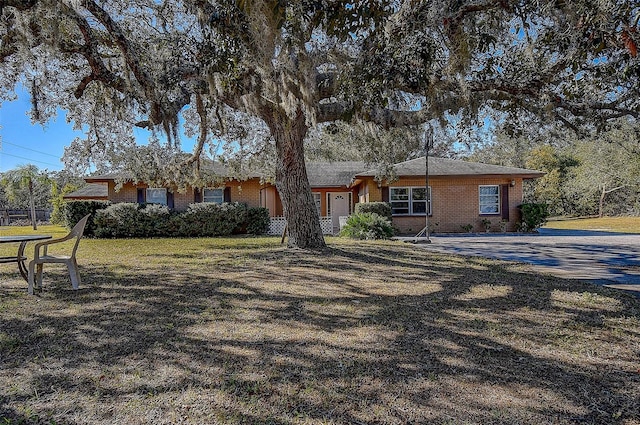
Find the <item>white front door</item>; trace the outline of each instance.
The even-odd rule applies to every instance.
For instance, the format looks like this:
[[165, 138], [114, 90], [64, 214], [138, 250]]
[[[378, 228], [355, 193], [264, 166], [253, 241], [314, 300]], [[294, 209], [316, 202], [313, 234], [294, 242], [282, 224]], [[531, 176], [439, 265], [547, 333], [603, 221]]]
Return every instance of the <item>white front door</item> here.
[[333, 192], [329, 194], [330, 210], [331, 215], [332, 219], [332, 225], [334, 234], [336, 234], [340, 231], [339, 218], [341, 216], [348, 216], [350, 212], [350, 204], [349, 206], [350, 192]]

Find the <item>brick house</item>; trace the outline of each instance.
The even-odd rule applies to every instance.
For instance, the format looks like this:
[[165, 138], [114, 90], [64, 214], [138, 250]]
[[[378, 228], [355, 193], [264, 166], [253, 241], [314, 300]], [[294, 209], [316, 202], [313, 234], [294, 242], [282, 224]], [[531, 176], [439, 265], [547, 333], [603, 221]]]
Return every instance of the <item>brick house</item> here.
[[[515, 230], [519, 218], [518, 207], [523, 201], [523, 181], [544, 176], [540, 171], [429, 157], [429, 198], [425, 197], [425, 157], [395, 164], [397, 178], [393, 181], [377, 181], [375, 171], [367, 171], [366, 163], [358, 162], [309, 163], [306, 168], [324, 233], [336, 233], [340, 226], [340, 218], [352, 213], [357, 203], [382, 201], [391, 203], [394, 226], [402, 233], [416, 233], [424, 227], [426, 210], [436, 232], [461, 232], [462, 226], [471, 225], [475, 231], [484, 230], [483, 220], [489, 220], [493, 230], [498, 231], [503, 226], [509, 231]], [[164, 187], [151, 187], [141, 182], [127, 181], [116, 191], [117, 174], [85, 177], [88, 186], [65, 196], [66, 200], [85, 199], [106, 199], [112, 202], [159, 203], [177, 210], [186, 210], [189, 204], [201, 202], [239, 202], [267, 208], [272, 218], [272, 232], [277, 234], [284, 225], [282, 206], [276, 187], [255, 175], [241, 181], [230, 179], [208, 188], [189, 188], [183, 192]]]

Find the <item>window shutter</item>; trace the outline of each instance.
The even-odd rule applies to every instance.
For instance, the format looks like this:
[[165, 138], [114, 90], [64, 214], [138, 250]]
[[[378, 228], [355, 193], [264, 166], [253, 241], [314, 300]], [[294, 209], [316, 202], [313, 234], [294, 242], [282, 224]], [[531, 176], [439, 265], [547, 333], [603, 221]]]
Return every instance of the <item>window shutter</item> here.
[[137, 203], [140, 204], [145, 203], [146, 199], [146, 189], [144, 188], [137, 188]]
[[200, 189], [198, 188], [194, 188], [194, 203], [201, 203], [202, 201], [202, 193]]
[[229, 203], [231, 202], [231, 188], [229, 187], [225, 187], [224, 192], [224, 202]]
[[509, 185], [502, 185], [501, 208], [501, 218], [504, 220], [509, 221]]
[[172, 209], [174, 208], [174, 195], [172, 191], [167, 190], [167, 206]]
[[383, 187], [381, 188], [382, 194], [382, 201], [385, 202], [389, 202], [389, 187]]

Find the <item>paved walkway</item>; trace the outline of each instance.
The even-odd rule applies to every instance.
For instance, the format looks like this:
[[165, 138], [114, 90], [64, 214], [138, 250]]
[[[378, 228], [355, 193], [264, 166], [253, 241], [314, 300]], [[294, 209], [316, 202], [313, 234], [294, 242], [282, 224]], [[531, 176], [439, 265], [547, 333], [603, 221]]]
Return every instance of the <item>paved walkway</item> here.
[[[636, 292], [640, 296], [640, 235], [636, 235], [594, 231], [578, 231], [541, 229], [540, 233], [528, 235], [516, 234], [437, 235], [431, 237], [432, 244], [418, 244], [425, 249], [440, 252], [500, 259], [532, 264], [535, 269], [561, 277], [581, 280]], [[399, 238], [410, 241], [414, 238]]]

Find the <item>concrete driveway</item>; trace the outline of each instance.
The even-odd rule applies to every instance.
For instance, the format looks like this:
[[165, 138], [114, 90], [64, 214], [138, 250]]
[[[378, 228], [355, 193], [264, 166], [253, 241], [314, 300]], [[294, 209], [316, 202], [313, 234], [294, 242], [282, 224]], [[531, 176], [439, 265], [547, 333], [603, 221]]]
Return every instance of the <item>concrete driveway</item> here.
[[[580, 231], [541, 229], [538, 234], [511, 234], [435, 235], [431, 237], [432, 244], [418, 244], [422, 248], [438, 252], [484, 257], [532, 264], [535, 270], [565, 278], [578, 279], [621, 289], [634, 291], [640, 296], [640, 235], [625, 234], [594, 231]], [[408, 241], [413, 238], [400, 238]]]

